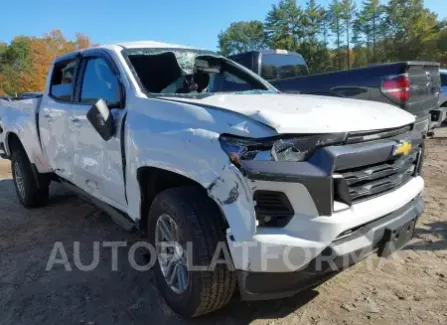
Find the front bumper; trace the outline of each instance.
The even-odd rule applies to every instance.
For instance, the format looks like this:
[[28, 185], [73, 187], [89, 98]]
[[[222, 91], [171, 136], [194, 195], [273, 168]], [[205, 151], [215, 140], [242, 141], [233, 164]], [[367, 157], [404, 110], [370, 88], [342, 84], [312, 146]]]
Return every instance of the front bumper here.
[[[299, 193], [295, 187], [291, 188], [291, 192], [284, 190], [288, 196], [298, 198], [292, 203], [297, 212], [286, 226], [281, 228], [267, 227], [257, 227], [256, 233], [250, 241], [235, 241], [229, 233], [227, 240], [235, 269], [250, 272], [271, 272], [286, 273], [301, 270], [335, 242], [346, 235], [374, 222], [394, 213], [414, 201], [422, 202], [420, 195], [424, 188], [424, 180], [420, 177], [416, 177], [397, 189], [380, 196], [355, 204], [349, 208], [334, 213], [330, 216], [319, 216], [311, 215], [302, 212], [309, 208], [313, 201], [304, 202], [310, 196], [303, 187]], [[362, 249], [366, 249], [374, 244], [369, 234], [361, 236], [334, 248], [337, 253], [342, 255]], [[269, 188], [275, 184], [268, 182], [263, 183], [259, 182], [255, 184], [259, 188], [265, 187]], [[416, 209], [420, 204], [413, 207], [420, 213], [423, 208]]]
[[[266, 272], [238, 271], [238, 279], [242, 300], [261, 300], [281, 298], [293, 295], [298, 292], [323, 282], [340, 271], [358, 262], [373, 252], [378, 251], [383, 255], [389, 241], [388, 234], [404, 226], [411, 230], [409, 238], [411, 238], [414, 225], [423, 211], [424, 204], [421, 194], [397, 210], [358, 227], [349, 234], [334, 240], [317, 255], [311, 258], [309, 262], [304, 265], [298, 270], [291, 272]], [[290, 246], [282, 251], [284, 255], [275, 262], [282, 264], [281, 260], [287, 260], [286, 253], [292, 253], [294, 249]], [[295, 247], [302, 252], [304, 247]]]

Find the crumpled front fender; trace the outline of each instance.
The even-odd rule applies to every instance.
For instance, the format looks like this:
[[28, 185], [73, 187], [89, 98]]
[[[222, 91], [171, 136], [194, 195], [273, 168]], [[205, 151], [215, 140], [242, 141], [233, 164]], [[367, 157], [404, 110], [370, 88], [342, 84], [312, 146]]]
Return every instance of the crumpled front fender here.
[[230, 231], [235, 241], [240, 242], [251, 240], [255, 233], [256, 227], [256, 222], [253, 199], [250, 188], [239, 170], [233, 165], [226, 165], [222, 170], [219, 176], [208, 188], [208, 194], [218, 205], [223, 213], [230, 227]]

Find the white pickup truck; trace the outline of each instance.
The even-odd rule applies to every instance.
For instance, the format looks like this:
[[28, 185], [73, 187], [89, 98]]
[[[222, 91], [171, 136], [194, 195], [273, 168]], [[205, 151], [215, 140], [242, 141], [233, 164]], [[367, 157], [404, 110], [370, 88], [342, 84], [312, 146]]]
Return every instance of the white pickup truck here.
[[49, 74], [45, 92], [41, 97], [0, 103], [0, 148], [2, 157], [11, 160], [14, 181], [19, 199], [25, 207], [42, 206], [47, 200], [51, 181], [61, 182], [101, 207], [126, 228], [144, 229], [157, 254], [154, 270], [159, 288], [168, 303], [176, 312], [188, 316], [197, 316], [223, 307], [238, 289], [243, 299], [251, 300], [287, 297], [316, 284], [372, 252], [385, 256], [406, 244], [423, 209], [422, 195], [424, 182], [420, 175], [424, 150], [423, 135], [427, 126], [416, 123], [413, 115], [391, 105], [376, 102], [308, 95], [281, 94], [267, 82], [249, 70], [213, 52], [154, 42], [137, 42], [102, 46], [65, 55], [56, 59]]

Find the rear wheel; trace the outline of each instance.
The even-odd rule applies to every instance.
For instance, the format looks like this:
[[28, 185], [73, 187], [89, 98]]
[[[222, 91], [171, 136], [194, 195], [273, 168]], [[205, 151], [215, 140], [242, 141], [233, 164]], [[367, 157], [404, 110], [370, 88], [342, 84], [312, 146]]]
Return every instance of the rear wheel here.
[[190, 266], [210, 267], [217, 248], [226, 248], [225, 237], [225, 227], [217, 207], [200, 187], [189, 186], [169, 189], [158, 194], [153, 203], [149, 212], [148, 233], [150, 241], [157, 251], [157, 261], [154, 267], [154, 271], [158, 286], [168, 305], [175, 311], [183, 316], [194, 317], [208, 313], [221, 308], [227, 304], [233, 295], [236, 287], [236, 275], [230, 270], [232, 261], [227, 261], [227, 265], [220, 263], [206, 271], [192, 270]]
[[49, 182], [43, 179], [41, 175], [33, 173], [32, 166], [24, 150], [20, 148], [13, 151], [11, 158], [11, 167], [14, 183], [18, 197], [22, 205], [28, 208], [36, 207], [44, 205], [47, 202], [49, 194]]

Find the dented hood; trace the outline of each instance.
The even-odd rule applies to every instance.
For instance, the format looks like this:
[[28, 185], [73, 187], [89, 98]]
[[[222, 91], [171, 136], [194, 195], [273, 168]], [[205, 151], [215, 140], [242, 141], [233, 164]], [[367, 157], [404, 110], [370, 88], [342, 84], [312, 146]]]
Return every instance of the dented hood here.
[[311, 95], [265, 94], [216, 94], [202, 99], [176, 98], [175, 100], [192, 104], [223, 109], [243, 114], [255, 120], [273, 128], [279, 133], [323, 133], [357, 131], [361, 131], [392, 128], [414, 123], [415, 117], [403, 110], [391, 105], [370, 101]]

